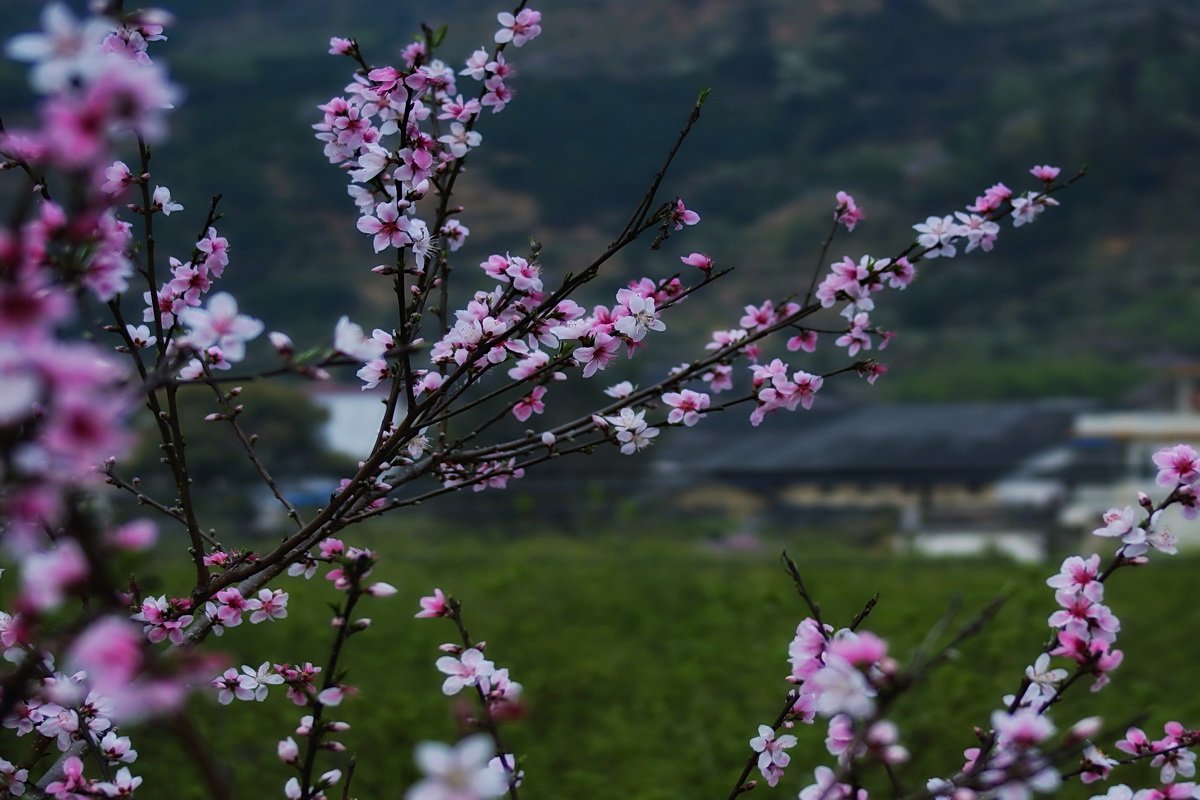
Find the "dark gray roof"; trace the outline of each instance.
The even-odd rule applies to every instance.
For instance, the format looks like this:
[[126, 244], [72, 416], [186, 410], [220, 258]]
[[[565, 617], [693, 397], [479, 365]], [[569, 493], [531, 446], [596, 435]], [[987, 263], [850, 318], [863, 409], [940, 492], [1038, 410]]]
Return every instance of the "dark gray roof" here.
[[740, 418], [741, 426], [735, 428], [725, 419], [705, 430], [706, 418], [696, 428], [669, 438], [655, 453], [659, 474], [706, 475], [728, 479], [777, 477], [781, 480], [810, 482], [890, 479], [980, 481], [993, 480], [1020, 467], [1021, 462], [1050, 447], [1069, 442], [1073, 417], [1087, 406], [1084, 402], [1063, 400], [992, 403], [903, 404], [820, 408], [820, 398], [814, 410], [770, 413], [756, 429], [744, 420], [749, 408], [735, 407], [724, 413]]

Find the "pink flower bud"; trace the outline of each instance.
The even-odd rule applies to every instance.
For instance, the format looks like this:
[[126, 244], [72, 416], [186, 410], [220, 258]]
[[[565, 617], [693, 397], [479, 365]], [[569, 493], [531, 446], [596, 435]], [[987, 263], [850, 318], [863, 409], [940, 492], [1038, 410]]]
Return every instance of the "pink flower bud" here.
[[1101, 717], [1097, 716], [1093, 716], [1079, 720], [1068, 732], [1068, 741], [1081, 741], [1090, 739], [1095, 736], [1102, 726], [1103, 721]]
[[340, 704], [346, 692], [345, 687], [338, 686], [334, 686], [323, 690], [318, 694], [317, 698], [320, 703], [330, 706], [336, 706]]
[[702, 270], [706, 274], [710, 273], [713, 268], [713, 260], [708, 255], [696, 252], [679, 258], [684, 263]]
[[289, 358], [294, 354], [294, 345], [290, 337], [281, 332], [273, 331], [268, 334], [268, 339], [282, 357]]
[[365, 592], [374, 597], [391, 597], [399, 591], [392, 585], [385, 582], [376, 582], [366, 588]]
[[107, 539], [109, 544], [116, 548], [133, 551], [143, 550], [153, 545], [157, 538], [157, 527], [153, 522], [144, 519], [134, 521], [108, 532]]
[[277, 753], [280, 759], [285, 763], [290, 764], [294, 764], [298, 763], [299, 747], [291, 736], [277, 743]]

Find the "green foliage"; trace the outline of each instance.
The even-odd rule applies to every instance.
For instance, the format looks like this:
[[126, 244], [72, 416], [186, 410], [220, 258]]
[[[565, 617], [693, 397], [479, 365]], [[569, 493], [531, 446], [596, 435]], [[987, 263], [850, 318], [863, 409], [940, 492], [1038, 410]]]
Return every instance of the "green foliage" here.
[[[414, 779], [410, 748], [418, 740], [456, 737], [454, 714], [465, 698], [445, 698], [439, 692], [442, 676], [433, 668], [438, 643], [456, 639], [445, 620], [413, 620], [417, 598], [438, 586], [462, 599], [472, 636], [488, 642], [488, 655], [525, 685], [529, 715], [503, 729], [507, 744], [523, 758], [526, 799], [723, 797], [744, 763], [757, 725], [774, 717], [787, 689], [786, 645], [806, 611], [772, 552], [715, 556], [675, 528], [665, 539], [599, 536], [586, 540], [539, 536], [512, 541], [441, 538], [432, 526], [424, 531], [380, 530], [355, 542], [372, 547], [384, 557], [374, 576], [401, 587], [396, 598], [369, 601], [360, 611], [375, 619], [372, 627], [349, 642], [349, 682], [362, 690], [331, 714], [355, 725], [342, 739], [357, 760], [354, 797], [398, 796], [398, 786]], [[894, 714], [914, 761], [899, 772], [909, 788], [954, 771], [1002, 695], [1013, 690], [1044, 642], [1054, 599], [1043, 581], [1050, 570], [983, 560], [911, 561], [886, 558], [835, 559], [792, 550], [826, 620], [844, 626], [875, 591], [881, 599], [865, 626], [889, 639], [892, 653], [904, 663], [957, 594], [962, 604], [949, 629], [962, 625], [998, 594], [1009, 598], [998, 618], [930, 682], [901, 701]], [[1085, 714], [1100, 713], [1116, 728], [1145, 711], [1148, 731], [1170, 718], [1196, 720], [1200, 699], [1189, 689], [1195, 646], [1181, 646], [1172, 631], [1200, 624], [1197, 608], [1186, 600], [1196, 564], [1179, 560], [1117, 574], [1106, 598], [1123, 621], [1121, 644], [1128, 654], [1111, 687], [1096, 696], [1082, 689], [1054, 717], [1063, 728]], [[265, 702], [218, 708], [208, 691], [193, 699], [188, 713], [200, 730], [212, 734], [217, 760], [234, 775], [238, 796], [275, 796], [289, 773], [274, 757], [274, 743], [292, 732], [302, 712], [277, 691]], [[230, 651], [232, 664], [318, 659], [331, 640], [326, 602], [335, 596], [318, 575], [309, 586], [296, 579], [281, 587], [295, 590], [287, 621], [231, 629], [218, 644]], [[178, 742], [151, 729], [135, 733], [149, 796], [202, 797]], [[791, 793], [811, 780], [811, 767], [827, 761], [819, 725], [795, 730], [801, 740], [783, 786]], [[1089, 796], [1075, 784], [1063, 796]]]

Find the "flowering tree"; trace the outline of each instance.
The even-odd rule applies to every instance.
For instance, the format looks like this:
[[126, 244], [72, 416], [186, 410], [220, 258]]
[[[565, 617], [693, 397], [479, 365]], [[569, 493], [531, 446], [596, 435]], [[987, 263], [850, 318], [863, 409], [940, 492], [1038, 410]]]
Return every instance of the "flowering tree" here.
[[[438, 56], [446, 30], [431, 30], [404, 49], [400, 65], [375, 65], [352, 39], [332, 38], [329, 49], [355, 66], [345, 93], [322, 104], [315, 128], [328, 162], [347, 176], [360, 230], [382, 262], [372, 269], [394, 292], [396, 316], [389, 326], [368, 332], [347, 317], [332, 321], [332, 345], [300, 352], [285, 333], [269, 331], [217, 285], [231, 261], [229, 242], [220, 235], [218, 201], [189, 223], [197, 232], [191, 252], [166, 257], [156, 248], [156, 231], [187, 212], [154, 177], [151, 148], [166, 139], [166, 115], [181, 94], [148, 53], [171, 20], [160, 10], [125, 12], [118, 1], [82, 22], [61, 4], [46, 6], [42, 31], [11, 38], [6, 53], [31, 65], [31, 84], [42, 97], [34, 126], [0, 133], [13, 209], [0, 232], [0, 481], [4, 556], [16, 588], [10, 612], [0, 613], [0, 641], [7, 649], [0, 699], [2, 725], [31, 742], [28, 754], [0, 757], [0, 792], [65, 798], [130, 796], [141, 783], [128, 766], [137, 756], [121, 725], [178, 708], [190, 691], [211, 692], [220, 704], [261, 700], [277, 686], [302, 710], [298, 729], [278, 743], [278, 758], [295, 773], [280, 782], [287, 798], [350, 796], [350, 776], [322, 765], [322, 752], [342, 750], [330, 710], [354, 692], [338, 669], [345, 647], [369, 623], [353, 617], [360, 603], [396, 594], [395, 587], [369, 579], [377, 557], [341, 538], [353, 525], [454, 491], [500, 489], [546, 461], [607, 446], [634, 457], [669, 427], [693, 428], [713, 413], [745, 413], [753, 426], [773, 413], [812, 408], [826, 381], [842, 374], [875, 382], [887, 369], [867, 352], [884, 349], [893, 336], [871, 321], [876, 299], [909, 286], [923, 262], [992, 249], [1006, 220], [1016, 228], [1037, 220], [1067, 184], [1056, 167], [1034, 166], [1032, 188], [1016, 193], [998, 182], [960, 211], [927, 219], [889, 255], [826, 260], [836, 233], [853, 230], [865, 213], [845, 191], [831, 200], [829, 233], [812, 276], [738, 312], [687, 361], [645, 387], [618, 381], [589, 414], [554, 416], [552, 391], [560, 382], [594, 380], [618, 360], [639, 358], [691, 295], [730, 273], [701, 252], [668, 255], [663, 274], [630, 282], [590, 311], [577, 300], [586, 285], [604, 286], [607, 262], [640, 239], [659, 251], [702, 218], [680, 198], [660, 199], [668, 168], [702, 111], [703, 93], [640, 201], [604, 253], [570, 271], [544, 265], [540, 243], [463, 267], [457, 255], [470, 233], [454, 191], [491, 115], [507, 109], [514, 69], [507, 58], [540, 35], [541, 13], [523, 6], [499, 15], [493, 43], [454, 68]], [[1182, 444], [1154, 456], [1167, 497], [1109, 511], [1096, 535], [1120, 540], [1112, 559], [1070, 557], [1048, 582], [1061, 609], [1050, 616], [1051, 640], [993, 714], [967, 758], [907, 797], [1017, 798], [1054, 789], [1062, 780], [1099, 781], [1120, 763], [1092, 746], [1102, 724], [1088, 717], [1058, 736], [1049, 714], [1065, 691], [1088, 678], [1100, 690], [1123, 657], [1114, 646], [1120, 622], [1101, 601], [1110, 576], [1175, 548], [1160, 516], [1172, 504], [1194, 517], [1200, 457]], [[789, 767], [796, 723], [827, 724], [830, 764], [816, 767], [802, 800], [867, 796], [860, 776], [908, 758], [889, 710], [893, 700], [948, 657], [949, 649], [984, 625], [990, 610], [941, 649], [900, 664], [883, 639], [863, 629], [870, 607], [842, 629], [824, 621], [793, 563], [790, 577], [812, 608], [789, 648], [790, 673], [779, 713], [748, 741], [749, 757], [729, 796], [755, 788], [754, 773], [774, 787]], [[318, 511], [308, 514], [288, 501], [241, 422], [240, 384], [279, 374], [319, 380], [353, 369], [364, 388], [387, 387], [374, 445]], [[414, 755], [426, 777], [407, 791], [409, 799], [517, 797], [524, 773], [503, 742], [502, 723], [519, 708], [522, 688], [468, 632], [460, 603], [437, 590], [421, 599], [418, 617], [447, 618], [459, 636], [435, 661], [445, 695], [467, 693], [477, 700], [473, 733], [454, 745], [424, 742]], [[227, 425], [291, 522], [279, 543], [257, 552], [232, 531], [209, 530], [200, 517], [182, 424], [180, 396], [191, 391], [212, 396], [211, 425]], [[207, 646], [227, 628], [287, 618], [289, 597], [276, 578], [312, 578], [320, 568], [341, 595], [328, 657], [321, 663], [247, 665], [221, 670]], [[160, 524], [183, 531], [193, 584], [156, 597], [115, 579], [115, 555], [152, 546]], [[1199, 796], [1191, 782], [1197, 734], [1172, 721], [1159, 741], [1132, 728], [1116, 747], [1161, 769], [1162, 787], [1137, 790], [1142, 800]], [[138, 409], [145, 409], [174, 491], [152, 497], [124, 466]], [[92, 500], [101, 491], [125, 492], [155, 513], [156, 519], [106, 520]], [[845, 366], [817, 375], [785, 362], [823, 343], [847, 350]], [[257, 346], [275, 363], [262, 369], [239, 368]], [[513, 438], [499, 434], [509, 417], [533, 427]], [[213, 796], [229, 796], [216, 775], [207, 775]], [[1117, 785], [1111, 800], [1134, 794]]]

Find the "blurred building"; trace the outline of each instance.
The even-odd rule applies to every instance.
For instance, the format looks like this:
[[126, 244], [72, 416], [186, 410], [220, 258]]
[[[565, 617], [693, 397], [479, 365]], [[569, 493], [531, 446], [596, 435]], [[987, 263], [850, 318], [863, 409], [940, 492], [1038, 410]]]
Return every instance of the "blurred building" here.
[[[1155, 470], [1150, 456], [1160, 448], [1181, 443], [1200, 444], [1200, 420], [1194, 372], [1181, 375], [1177, 409], [1170, 411], [1102, 411], [1093, 401], [1071, 400], [859, 406], [818, 403], [814, 410], [770, 414], [758, 428], [749, 428], [740, 414], [731, 420], [706, 420], [686, 435], [672, 437], [657, 451], [654, 475], [664, 483], [672, 505], [683, 511], [794, 525], [837, 526], [867, 537], [885, 535], [898, 547], [929, 554], [965, 554], [996, 550], [1021, 560], [1038, 560], [1063, 547], [1073, 547], [1096, 527], [1107, 508], [1135, 504], [1138, 490], [1154, 493]], [[1176, 518], [1167, 524], [1182, 537], [1181, 545], [1200, 544], [1200, 538]]]

